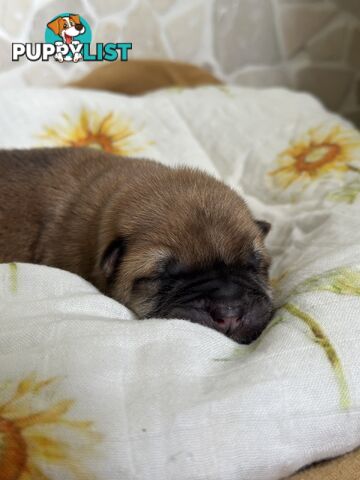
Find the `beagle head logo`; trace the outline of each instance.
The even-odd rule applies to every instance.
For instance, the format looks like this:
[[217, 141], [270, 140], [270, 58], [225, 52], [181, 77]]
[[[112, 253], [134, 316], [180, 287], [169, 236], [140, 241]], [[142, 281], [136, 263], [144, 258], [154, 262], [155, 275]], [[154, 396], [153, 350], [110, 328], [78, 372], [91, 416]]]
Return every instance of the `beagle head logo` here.
[[81, 21], [79, 15], [75, 14], [70, 14], [67, 16], [59, 16], [57, 17], [47, 24], [47, 27], [51, 29], [54, 33], [63, 39], [63, 43], [69, 44], [73, 43], [73, 39], [79, 35], [85, 33], [86, 28]]
[[89, 24], [79, 14], [71, 13], [62, 13], [53, 18], [47, 25], [45, 36], [46, 43], [53, 43], [57, 48], [57, 52], [54, 56], [55, 59], [60, 62], [67, 61], [77, 62], [83, 59], [83, 54], [82, 50], [83, 44], [91, 42], [91, 30]]

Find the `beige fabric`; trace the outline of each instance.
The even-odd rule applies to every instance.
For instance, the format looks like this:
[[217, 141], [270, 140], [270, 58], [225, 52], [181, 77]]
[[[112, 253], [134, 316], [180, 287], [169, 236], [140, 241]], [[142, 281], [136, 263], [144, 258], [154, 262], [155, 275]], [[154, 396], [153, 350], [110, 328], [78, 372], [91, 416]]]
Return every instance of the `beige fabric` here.
[[104, 90], [131, 95], [138, 95], [162, 88], [177, 86], [181, 87], [205, 85], [216, 85], [221, 83], [218, 79], [204, 69], [186, 63], [158, 60], [133, 60], [126, 62], [119, 62], [111, 63], [96, 69], [80, 80], [69, 84], [69, 86]]
[[353, 452], [333, 460], [321, 463], [298, 473], [298, 474], [291, 476], [291, 480], [358, 480], [360, 475], [360, 450], [358, 449]]

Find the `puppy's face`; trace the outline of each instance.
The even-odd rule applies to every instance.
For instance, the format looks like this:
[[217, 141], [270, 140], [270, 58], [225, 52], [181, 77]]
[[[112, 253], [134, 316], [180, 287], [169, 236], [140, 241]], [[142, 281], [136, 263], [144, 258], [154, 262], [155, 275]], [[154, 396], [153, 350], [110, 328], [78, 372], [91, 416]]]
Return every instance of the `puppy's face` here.
[[81, 23], [79, 15], [72, 15], [65, 17], [58, 17], [51, 22], [46, 25], [57, 35], [62, 36], [64, 43], [71, 44], [73, 38], [85, 32], [85, 27]]
[[[219, 331], [240, 343], [248, 343], [256, 339], [270, 320], [273, 309], [268, 279], [269, 258], [265, 250], [263, 241], [270, 227], [266, 222], [255, 222], [243, 200], [227, 186], [201, 173], [188, 170], [172, 170], [163, 175], [147, 179], [147, 187], [137, 184], [136, 192], [127, 194], [126, 209], [121, 205], [121, 200], [113, 202], [108, 220], [108, 228], [107, 237], [112, 240], [107, 242], [101, 260], [101, 268], [105, 274], [107, 293], [130, 308], [141, 318], [173, 318], [184, 319], [204, 325]], [[115, 217], [117, 224], [115, 229], [109, 226]]]

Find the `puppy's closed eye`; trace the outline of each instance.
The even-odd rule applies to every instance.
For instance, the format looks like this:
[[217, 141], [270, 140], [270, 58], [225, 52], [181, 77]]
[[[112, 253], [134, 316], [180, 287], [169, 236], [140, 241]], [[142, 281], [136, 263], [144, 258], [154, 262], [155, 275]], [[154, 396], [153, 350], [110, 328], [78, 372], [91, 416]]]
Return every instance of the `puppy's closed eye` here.
[[164, 268], [164, 271], [165, 275], [174, 279], [180, 278], [180, 277], [184, 276], [190, 272], [190, 267], [182, 263], [181, 263], [174, 258], [172, 256], [167, 262]]

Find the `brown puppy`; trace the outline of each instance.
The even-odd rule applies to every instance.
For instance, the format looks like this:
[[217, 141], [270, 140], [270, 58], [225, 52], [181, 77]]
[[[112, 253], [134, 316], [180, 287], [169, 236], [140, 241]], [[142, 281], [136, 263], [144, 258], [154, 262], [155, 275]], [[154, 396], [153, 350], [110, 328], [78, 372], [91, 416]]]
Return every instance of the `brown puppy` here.
[[257, 337], [269, 321], [272, 311], [271, 295], [268, 280], [269, 258], [262, 243], [270, 224], [254, 221], [244, 201], [229, 187], [204, 173], [186, 168], [173, 169], [151, 161], [123, 158], [89, 149], [69, 149], [0, 150], [0, 262], [32, 262], [65, 269], [80, 275], [91, 282], [103, 292], [129, 307], [141, 318], [155, 317], [187, 319], [221, 331], [238, 342], [247, 343]]

